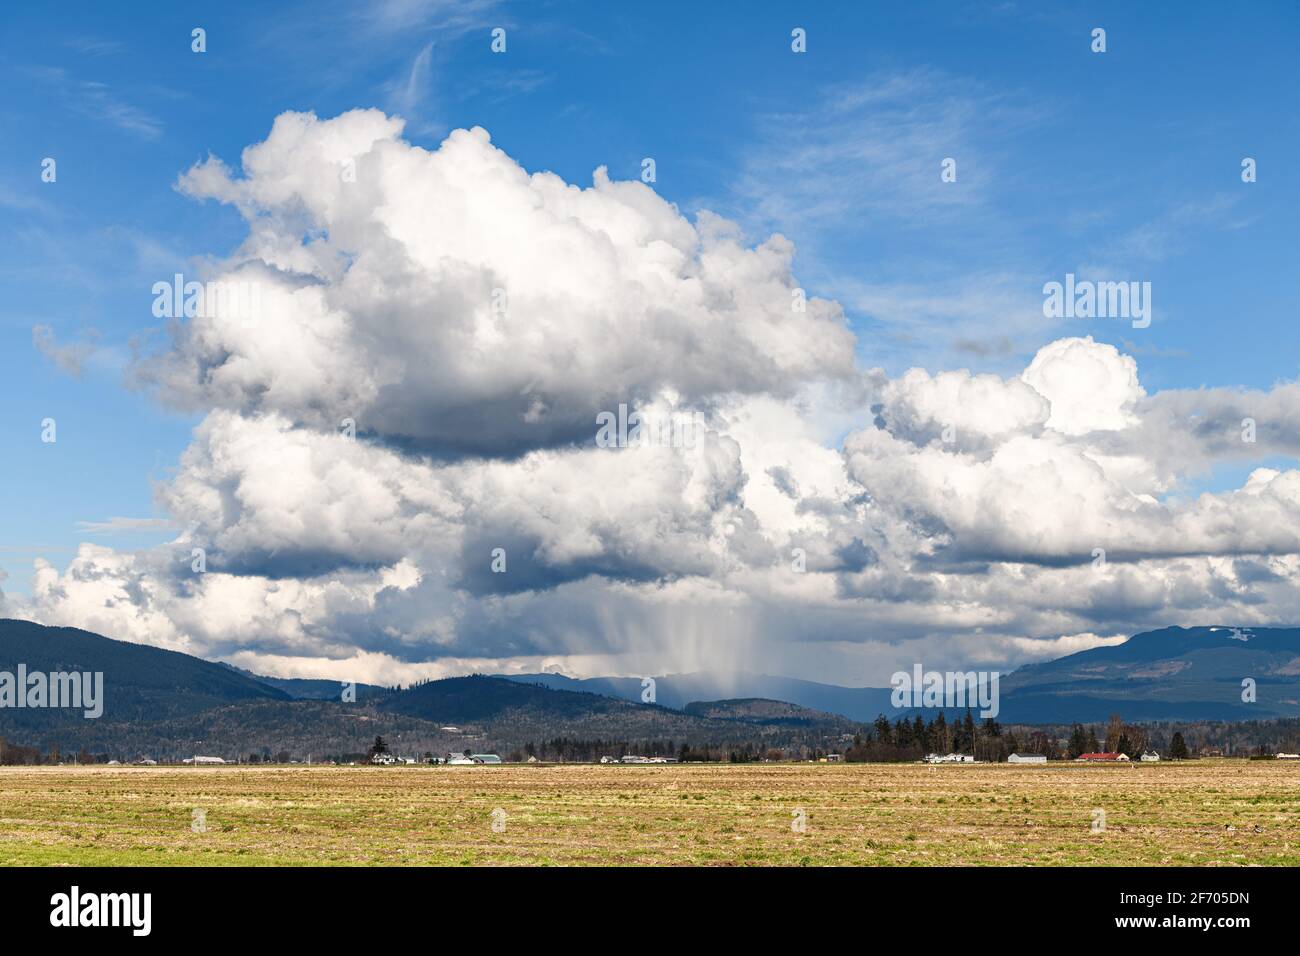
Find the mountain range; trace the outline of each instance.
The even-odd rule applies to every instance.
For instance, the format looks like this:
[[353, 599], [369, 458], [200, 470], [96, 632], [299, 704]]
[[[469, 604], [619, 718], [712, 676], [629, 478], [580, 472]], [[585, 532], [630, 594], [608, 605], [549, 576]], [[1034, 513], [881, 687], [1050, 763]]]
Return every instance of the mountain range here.
[[[97, 671], [104, 673], [103, 716], [88, 720], [81, 709], [0, 705], [0, 734], [12, 743], [113, 754], [127, 759], [146, 753], [162, 758], [204, 752], [241, 756], [255, 752], [328, 755], [361, 753], [375, 736], [383, 736], [404, 753], [520, 748], [554, 739], [636, 744], [831, 749], [882, 713], [894, 718], [913, 712], [892, 707], [890, 688], [853, 688], [751, 673], [663, 675], [654, 679], [652, 703], [642, 678], [615, 677], [578, 679], [550, 673], [449, 678], [402, 688], [356, 685], [355, 700], [344, 701], [336, 681], [265, 677], [176, 652], [111, 639], [73, 628], [46, 627], [26, 621], [0, 620], [0, 679], [5, 672]], [[1127, 720], [1243, 720], [1300, 716], [1300, 628], [1233, 628], [1219, 627], [1167, 628], [1138, 634], [1126, 642], [1020, 668], [1000, 678], [999, 722], [1023, 724], [1097, 723], [1118, 712]]]
[[[691, 702], [725, 699], [761, 698], [788, 702], [819, 711], [838, 714], [860, 722], [872, 721], [880, 714], [892, 712], [889, 688], [851, 688], [802, 680], [741, 672], [723, 675], [692, 673], [655, 677], [655, 701], [662, 706], [683, 710]], [[506, 675], [512, 681], [541, 685], [552, 689], [589, 692], [635, 702], [641, 701], [644, 689], [642, 678], [604, 677], [577, 679], [554, 673]]]
[[782, 704], [771, 720], [760, 720], [748, 702], [716, 702], [706, 715], [581, 691], [558, 690], [486, 675], [427, 681], [404, 689], [356, 685], [356, 701], [343, 701], [340, 682], [267, 678], [176, 652], [118, 641], [73, 628], [46, 627], [25, 621], [0, 620], [0, 672], [102, 672], [104, 676], [103, 713], [91, 720], [80, 707], [0, 707], [0, 735], [15, 744], [136, 759], [143, 754], [164, 760], [199, 753], [226, 756], [287, 753], [295, 757], [359, 754], [379, 735], [396, 751], [407, 755], [495, 749], [505, 752], [550, 740], [605, 741], [611, 750], [654, 742], [661, 751], [686, 743], [696, 745], [830, 748], [859, 727], [847, 718]]
[[[1173, 627], [1142, 633], [1119, 645], [1095, 648], [1044, 663], [1025, 665], [1001, 681], [1002, 720], [1032, 723], [1056, 723], [1105, 719], [1106, 714], [1120, 712], [1127, 720], [1249, 720], [1300, 716], [1300, 628], [1243, 628], [1210, 626], [1189, 628]], [[1253, 682], [1253, 701], [1248, 698], [1246, 681]]]
[[[1188, 628], [1172, 627], [1137, 634], [1121, 645], [1094, 648], [1047, 662], [1026, 665], [999, 677], [999, 721], [1003, 723], [1048, 724], [1103, 721], [1117, 711], [1129, 720], [1249, 720], [1300, 716], [1300, 628], [1242, 628], [1209, 626]], [[654, 677], [657, 702], [666, 706], [684, 709], [688, 703], [723, 697], [758, 697], [775, 699], [869, 723], [882, 713], [892, 718], [916, 713], [912, 708], [894, 708], [890, 688], [853, 688], [744, 672], [722, 676], [698, 673]], [[560, 689], [589, 691], [633, 701], [642, 699], [642, 679], [617, 677], [574, 679], [555, 673], [511, 675], [509, 679]], [[1254, 680], [1255, 700], [1243, 700], [1245, 679]], [[948, 717], [964, 712], [964, 708], [948, 708]]]

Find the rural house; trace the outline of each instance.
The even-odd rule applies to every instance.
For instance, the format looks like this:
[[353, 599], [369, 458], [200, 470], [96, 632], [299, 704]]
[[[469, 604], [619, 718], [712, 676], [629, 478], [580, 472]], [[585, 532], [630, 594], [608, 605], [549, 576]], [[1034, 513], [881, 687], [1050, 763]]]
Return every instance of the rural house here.
[[974, 763], [975, 759], [973, 755], [950, 753], [946, 755], [932, 754], [925, 756], [924, 761], [928, 763]]

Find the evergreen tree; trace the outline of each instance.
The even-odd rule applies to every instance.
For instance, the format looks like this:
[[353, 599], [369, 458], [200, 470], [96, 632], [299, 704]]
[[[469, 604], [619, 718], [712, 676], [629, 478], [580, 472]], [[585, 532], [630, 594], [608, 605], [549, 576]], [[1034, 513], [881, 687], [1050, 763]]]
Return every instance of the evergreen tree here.
[[1170, 746], [1170, 757], [1173, 759], [1187, 759], [1190, 755], [1183, 736], [1181, 732], [1174, 732]]
[[918, 713], [913, 721], [912, 735], [914, 743], [923, 750], [929, 751], [931, 748], [930, 732], [926, 725], [922, 715]]
[[912, 737], [912, 724], [903, 718], [899, 718], [896, 722], [894, 729], [894, 741], [897, 746], [902, 747], [910, 746], [913, 742]]
[[1088, 752], [1089, 743], [1085, 732], [1081, 724], [1077, 723], [1073, 725], [1067, 748], [1067, 755], [1068, 759], [1076, 759], [1083, 753]]
[[874, 724], [876, 739], [880, 744], [891, 744], [893, 740], [891, 726], [888, 718], [881, 714], [876, 720]]

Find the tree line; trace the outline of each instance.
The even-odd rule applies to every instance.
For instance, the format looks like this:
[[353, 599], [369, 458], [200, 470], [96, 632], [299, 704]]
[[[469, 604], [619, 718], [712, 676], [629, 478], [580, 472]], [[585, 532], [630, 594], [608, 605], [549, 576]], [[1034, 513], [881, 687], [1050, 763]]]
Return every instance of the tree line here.
[[[931, 753], [968, 755], [979, 761], [1002, 762], [1012, 754], [1045, 756], [1048, 760], [1074, 759], [1085, 753], [1122, 753], [1133, 759], [1156, 747], [1156, 738], [1148, 725], [1127, 723], [1116, 713], [1103, 725], [1072, 724], [1067, 737], [1061, 737], [1056, 728], [1026, 726], [1004, 727], [991, 717], [978, 724], [968, 708], [963, 716], [950, 722], [942, 710], [928, 723], [920, 713], [910, 719], [901, 717], [892, 722], [882, 713], [867, 732], [854, 736], [853, 745], [846, 749], [844, 759], [850, 762], [904, 762], [918, 760]], [[1167, 740], [1160, 734], [1164, 757], [1186, 759], [1193, 755], [1181, 731], [1174, 730]]]

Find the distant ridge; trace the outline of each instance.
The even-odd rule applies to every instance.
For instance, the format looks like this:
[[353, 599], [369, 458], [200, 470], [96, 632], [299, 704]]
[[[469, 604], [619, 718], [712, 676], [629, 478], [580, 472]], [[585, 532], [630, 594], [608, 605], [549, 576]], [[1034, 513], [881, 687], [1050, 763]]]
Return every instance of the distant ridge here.
[[[1027, 665], [1002, 679], [1002, 720], [1041, 723], [1104, 720], [1111, 713], [1120, 712], [1128, 720], [1247, 720], [1300, 716], [1300, 628], [1238, 628], [1221, 625], [1189, 628], [1170, 627], [1138, 634], [1123, 644], [1087, 650], [1049, 662]], [[1255, 681], [1255, 702], [1243, 702], [1243, 680]]]
[[558, 739], [615, 742], [706, 745], [835, 746], [847, 724], [841, 717], [808, 713], [790, 721], [789, 705], [773, 702], [772, 720], [762, 720], [753, 712], [733, 713], [721, 706], [706, 716], [587, 692], [559, 690], [488, 676], [459, 677], [421, 683], [401, 690], [359, 684], [356, 702], [343, 702], [338, 681], [268, 678], [175, 652], [110, 639], [81, 630], [0, 619], [0, 670], [15, 671], [20, 663], [30, 671], [97, 671], [105, 674], [103, 716], [91, 720], [75, 708], [0, 709], [0, 735], [13, 744], [112, 754], [120, 758], [188, 756], [200, 751], [234, 757], [251, 753], [340, 754], [364, 752], [376, 736], [384, 736], [404, 753], [444, 753], [469, 747], [513, 748]]
[[[1090, 649], [1047, 662], [1025, 665], [1000, 677], [1000, 709], [997, 719], [1003, 723], [1050, 724], [1103, 721], [1117, 712], [1130, 721], [1196, 720], [1237, 721], [1300, 716], [1300, 628], [1239, 628], [1219, 625], [1189, 628], [1171, 627], [1139, 633], [1120, 645]], [[915, 713], [909, 708], [894, 708], [890, 688], [852, 688], [741, 672], [724, 676], [696, 673], [655, 677], [656, 700], [667, 706], [684, 709], [689, 702], [753, 697], [778, 700], [867, 723], [882, 713], [892, 719]], [[563, 689], [591, 691], [630, 700], [640, 700], [642, 679], [611, 677], [576, 679], [557, 674], [509, 675], [509, 679]], [[1255, 681], [1256, 700], [1242, 701], [1243, 679]], [[938, 662], [923, 662], [926, 669], [941, 669]]]
[[[280, 690], [294, 700], [338, 700], [342, 698], [344, 682], [336, 680], [309, 678], [282, 678], [265, 676], [227, 664], [222, 664], [265, 685]], [[357, 701], [390, 694], [394, 692], [391, 688], [363, 683], [353, 683]]]
[[[645, 741], [831, 749], [882, 713], [894, 719], [913, 713], [892, 707], [890, 688], [849, 688], [763, 675], [671, 675], [655, 678], [653, 702], [642, 702], [642, 678], [574, 679], [554, 674], [457, 677], [396, 689], [359, 684], [356, 702], [341, 700], [341, 684], [326, 680], [267, 678], [177, 652], [109, 639], [86, 631], [5, 619], [0, 620], [0, 670], [104, 672], [104, 716], [88, 720], [81, 711], [67, 708], [0, 708], [0, 736], [22, 745], [89, 747], [94, 752], [184, 754], [219, 746], [244, 755], [254, 749], [300, 748], [309, 754], [359, 752], [377, 735], [391, 735], [401, 746], [422, 752], [473, 746], [515, 747], [544, 740]], [[1173, 627], [1140, 633], [1122, 645], [1094, 649], [1026, 667], [1001, 677], [999, 722], [1028, 724], [1098, 723], [1117, 712], [1127, 720], [1236, 721], [1300, 716], [1300, 628], [1235, 628]], [[1244, 680], [1253, 682], [1254, 702], [1243, 700]]]
[[[882, 713], [891, 713], [890, 688], [850, 688], [802, 680], [741, 672], [722, 676], [700, 673], [667, 675], [655, 677], [655, 700], [661, 705], [681, 710], [692, 702], [748, 698], [782, 701], [824, 713], [837, 715], [861, 722], [869, 722]], [[554, 673], [536, 673], [519, 675], [502, 675], [513, 681], [536, 684], [557, 689], [591, 692], [635, 702], [640, 702], [643, 691], [641, 678], [608, 677], [577, 679]]]
[[[62, 627], [48, 627], [22, 620], [0, 619], [0, 670], [14, 672], [19, 664], [26, 664], [27, 670], [105, 672], [105, 714], [114, 720], [143, 721], [175, 718], [235, 702], [289, 699], [287, 694], [223, 665], [209, 662], [183, 653], [107, 638], [84, 630]], [[54, 726], [72, 719], [68, 712], [55, 709], [28, 709], [0, 708], [0, 728], [37, 728]]]

